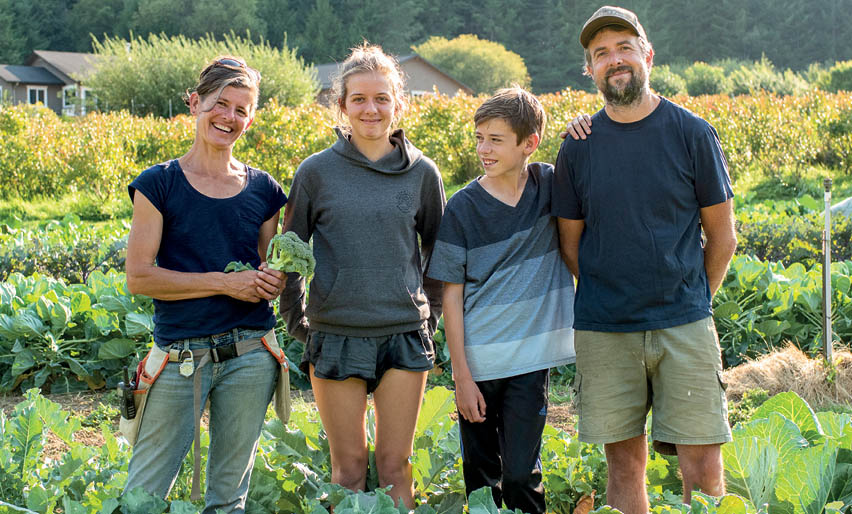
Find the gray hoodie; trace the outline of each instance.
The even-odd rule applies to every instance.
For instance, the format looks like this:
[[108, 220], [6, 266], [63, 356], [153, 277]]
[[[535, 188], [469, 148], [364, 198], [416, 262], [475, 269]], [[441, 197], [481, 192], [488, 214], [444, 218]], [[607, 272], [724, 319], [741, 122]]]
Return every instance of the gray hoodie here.
[[441, 177], [436, 165], [406, 139], [401, 129], [391, 135], [394, 150], [374, 163], [363, 156], [341, 131], [337, 129], [338, 139], [333, 146], [305, 159], [295, 173], [284, 215], [284, 231], [293, 231], [307, 242], [312, 237], [316, 268], [310, 287], [310, 301], [305, 310], [305, 283], [302, 277], [290, 273], [280, 301], [281, 314], [291, 335], [304, 342], [307, 334], [308, 322], [311, 329], [335, 334], [366, 337], [389, 335], [423, 328], [426, 322], [431, 335], [435, 331], [441, 312], [441, 283], [424, 277], [445, 205], [445, 197]]

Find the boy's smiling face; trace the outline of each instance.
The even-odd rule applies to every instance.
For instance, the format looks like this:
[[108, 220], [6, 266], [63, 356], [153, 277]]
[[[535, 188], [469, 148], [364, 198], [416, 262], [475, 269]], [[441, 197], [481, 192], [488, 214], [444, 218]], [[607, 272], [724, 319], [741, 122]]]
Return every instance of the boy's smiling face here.
[[535, 134], [518, 143], [516, 134], [509, 123], [500, 118], [493, 118], [484, 121], [477, 125], [475, 133], [477, 144], [477, 154], [483, 167], [486, 176], [490, 178], [496, 178], [505, 174], [520, 173], [536, 146], [537, 138]]

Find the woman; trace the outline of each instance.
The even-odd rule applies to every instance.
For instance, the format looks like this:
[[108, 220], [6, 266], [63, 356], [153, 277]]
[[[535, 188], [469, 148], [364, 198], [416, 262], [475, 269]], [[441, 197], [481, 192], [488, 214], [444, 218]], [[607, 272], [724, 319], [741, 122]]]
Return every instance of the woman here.
[[428, 370], [434, 366], [434, 346], [431, 338], [440, 314], [441, 284], [422, 278], [433, 246], [445, 202], [441, 178], [436, 166], [393, 127], [405, 107], [402, 76], [395, 61], [378, 47], [363, 44], [344, 61], [334, 85], [342, 128], [337, 129], [338, 140], [329, 148], [306, 159], [295, 173], [284, 221], [284, 231], [295, 231], [305, 242], [312, 237], [316, 266], [310, 292], [310, 303], [304, 307], [304, 281], [290, 274], [280, 305], [290, 334], [306, 343], [301, 367], [310, 377], [321, 419], [329, 440], [333, 482], [353, 490], [365, 489], [368, 457], [365, 416], [368, 393], [373, 393], [376, 416], [375, 456], [380, 486], [391, 487], [389, 494], [411, 509], [414, 496], [409, 458]]
[[[128, 290], [155, 298], [154, 339], [157, 346], [171, 355], [151, 387], [129, 467], [126, 491], [139, 487], [154, 495], [166, 497], [194, 438], [194, 426], [206, 401], [210, 402], [210, 445], [208, 455], [206, 503], [205, 511], [243, 512], [259, 434], [278, 378], [278, 361], [257, 341], [276, 324], [269, 300], [277, 296], [283, 286], [283, 274], [267, 268], [264, 260], [269, 242], [276, 231], [281, 207], [287, 202], [282, 188], [266, 173], [243, 164], [231, 155], [235, 142], [251, 125], [257, 104], [260, 75], [239, 58], [228, 56], [215, 59], [202, 70], [196, 87], [185, 98], [197, 125], [193, 145], [183, 157], [148, 168], [128, 186], [134, 212], [126, 261]], [[230, 260], [251, 263], [257, 270], [223, 273]], [[193, 483], [193, 496], [197, 495], [197, 480]]]

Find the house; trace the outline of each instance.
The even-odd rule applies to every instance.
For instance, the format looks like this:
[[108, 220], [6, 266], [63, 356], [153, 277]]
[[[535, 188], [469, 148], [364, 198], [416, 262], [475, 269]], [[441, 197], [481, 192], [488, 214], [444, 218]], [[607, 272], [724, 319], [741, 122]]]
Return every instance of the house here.
[[[450, 96], [454, 96], [460, 92], [473, 95], [472, 89], [449, 75], [416, 53], [398, 58], [399, 65], [406, 78], [407, 93], [415, 96], [432, 93], [435, 88], [440, 93]], [[316, 64], [317, 77], [321, 84], [321, 89], [317, 97], [317, 101], [328, 106], [331, 101], [334, 74], [338, 71], [339, 63]]]
[[28, 58], [25, 65], [0, 65], [0, 98], [11, 103], [41, 103], [60, 114], [73, 115], [83, 114], [95, 106], [95, 100], [89, 89], [83, 85], [83, 81], [93, 70], [93, 64], [98, 57], [94, 54], [70, 52], [36, 50]]

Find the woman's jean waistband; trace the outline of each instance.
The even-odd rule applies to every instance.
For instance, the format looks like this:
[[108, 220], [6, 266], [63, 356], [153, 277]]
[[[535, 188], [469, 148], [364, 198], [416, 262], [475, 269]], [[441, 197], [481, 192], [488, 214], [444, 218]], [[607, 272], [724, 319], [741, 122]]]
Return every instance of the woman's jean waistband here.
[[165, 346], [160, 344], [163, 349], [167, 350], [171, 348], [182, 349], [187, 342], [191, 350], [229, 346], [243, 340], [260, 338], [270, 331], [267, 329], [254, 329], [236, 328], [229, 331], [208, 336], [186, 338], [173, 341]]

